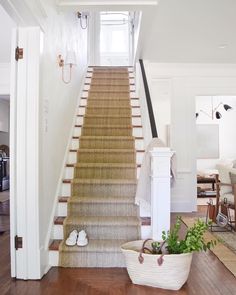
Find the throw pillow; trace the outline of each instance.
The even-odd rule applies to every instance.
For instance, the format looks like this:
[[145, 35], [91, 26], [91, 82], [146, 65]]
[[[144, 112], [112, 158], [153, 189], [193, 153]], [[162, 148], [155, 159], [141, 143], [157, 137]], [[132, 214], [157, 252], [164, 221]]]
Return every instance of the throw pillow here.
[[[217, 167], [217, 169], [219, 173], [219, 179], [221, 183], [230, 184], [231, 184], [230, 173], [236, 174], [236, 168], [232, 168], [232, 165], [222, 165], [218, 164]], [[228, 193], [232, 193], [232, 187], [230, 186], [220, 186], [220, 194], [221, 196]]]

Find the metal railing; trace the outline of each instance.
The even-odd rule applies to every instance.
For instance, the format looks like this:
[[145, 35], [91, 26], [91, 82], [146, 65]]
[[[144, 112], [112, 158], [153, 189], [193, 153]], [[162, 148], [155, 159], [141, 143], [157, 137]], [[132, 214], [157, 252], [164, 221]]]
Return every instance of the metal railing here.
[[149, 89], [146, 75], [143, 60], [141, 59], [139, 59], [140, 66], [143, 80], [144, 88], [145, 92], [146, 100], [148, 111], [150, 123], [152, 133], [152, 137], [154, 138], [158, 138], [158, 136], [155, 119], [153, 111], [152, 103]]

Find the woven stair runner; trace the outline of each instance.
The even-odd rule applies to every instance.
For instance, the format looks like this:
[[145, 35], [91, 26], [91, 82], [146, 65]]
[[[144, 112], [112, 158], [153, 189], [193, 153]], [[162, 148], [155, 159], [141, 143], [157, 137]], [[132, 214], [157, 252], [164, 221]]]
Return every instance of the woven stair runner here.
[[[124, 260], [120, 248], [121, 244], [127, 241], [135, 240], [140, 238], [140, 222], [138, 209], [134, 202], [134, 198], [136, 190], [136, 161], [135, 142], [132, 133], [132, 125], [129, 78], [128, 69], [116, 67], [96, 67], [93, 71], [79, 144], [77, 155], [77, 162], [74, 169], [74, 178], [71, 185], [71, 195], [68, 201], [68, 212], [63, 224], [64, 239], [61, 243], [59, 249], [59, 265], [65, 267], [125, 267]], [[74, 229], [80, 230], [84, 229], [88, 233], [89, 244], [84, 247], [73, 246], [73, 247], [66, 246], [65, 241], [69, 234]]]

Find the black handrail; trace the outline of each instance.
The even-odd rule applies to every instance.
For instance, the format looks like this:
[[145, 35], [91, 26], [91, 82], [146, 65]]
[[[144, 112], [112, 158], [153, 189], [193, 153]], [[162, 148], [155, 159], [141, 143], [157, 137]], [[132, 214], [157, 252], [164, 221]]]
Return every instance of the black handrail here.
[[150, 122], [150, 124], [152, 132], [152, 137], [154, 138], [158, 138], [158, 135], [153, 110], [150, 93], [147, 80], [144, 66], [143, 61], [142, 59], [139, 59], [139, 63], [140, 63], [141, 70], [144, 86], [145, 91], [146, 99], [148, 110]]

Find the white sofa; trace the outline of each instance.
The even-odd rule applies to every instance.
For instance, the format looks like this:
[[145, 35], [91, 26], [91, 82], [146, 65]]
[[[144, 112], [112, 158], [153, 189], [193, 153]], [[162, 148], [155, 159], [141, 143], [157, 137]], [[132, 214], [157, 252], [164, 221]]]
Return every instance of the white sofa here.
[[229, 210], [228, 209], [234, 210], [234, 216], [232, 222], [232, 226], [236, 227], [235, 223], [236, 201], [236, 161], [229, 161], [225, 163], [219, 163], [216, 167], [218, 171], [218, 174], [216, 184], [217, 195], [216, 200], [217, 213], [220, 211], [225, 214], [227, 214]]

